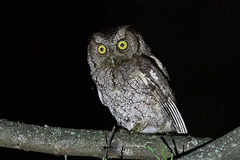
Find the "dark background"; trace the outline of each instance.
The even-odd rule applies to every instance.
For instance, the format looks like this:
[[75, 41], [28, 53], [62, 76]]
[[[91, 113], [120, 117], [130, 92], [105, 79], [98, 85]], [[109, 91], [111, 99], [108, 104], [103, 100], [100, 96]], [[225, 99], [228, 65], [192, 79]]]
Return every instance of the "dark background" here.
[[[33, 124], [83, 129], [109, 130], [117, 123], [106, 107], [101, 104], [97, 94], [96, 88], [91, 78], [87, 60], [87, 45], [89, 36], [93, 33], [109, 27], [131, 24], [140, 32], [150, 46], [153, 52], [162, 62], [166, 66], [171, 78], [170, 85], [175, 92], [178, 103], [178, 107], [185, 121], [190, 135], [195, 136], [216, 138], [225, 134], [238, 126], [240, 121], [239, 96], [240, 62], [240, 37], [239, 7], [231, 2], [225, 1], [197, 2], [193, 3], [184, 0], [174, 2], [141, 0], [132, 2], [122, 1], [72, 1], [67, 2], [59, 1], [35, 2], [22, 1], [15, 3], [9, 1], [0, 3], [0, 98], [0, 119], [5, 119]], [[54, 159], [59, 160], [65, 158], [46, 154], [0, 148], [1, 158], [8, 159]], [[69, 157], [69, 160], [87, 158]]]

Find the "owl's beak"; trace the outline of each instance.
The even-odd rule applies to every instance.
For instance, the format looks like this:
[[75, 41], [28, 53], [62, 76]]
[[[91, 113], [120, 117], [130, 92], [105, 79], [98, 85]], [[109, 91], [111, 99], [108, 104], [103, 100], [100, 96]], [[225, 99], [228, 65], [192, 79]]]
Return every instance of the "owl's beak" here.
[[110, 57], [112, 65], [114, 68], [115, 66], [115, 61], [113, 56]]

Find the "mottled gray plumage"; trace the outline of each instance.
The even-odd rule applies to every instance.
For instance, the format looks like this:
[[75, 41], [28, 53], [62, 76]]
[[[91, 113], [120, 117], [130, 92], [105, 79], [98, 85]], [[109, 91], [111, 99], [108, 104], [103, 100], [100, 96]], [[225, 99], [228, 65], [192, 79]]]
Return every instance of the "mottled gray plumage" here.
[[96, 84], [100, 100], [104, 105], [108, 107], [114, 117], [119, 125], [131, 131], [131, 130], [142, 133], [165, 133], [167, 132], [188, 133], [184, 122], [175, 104], [176, 102], [174, 95], [168, 83], [169, 76], [165, 68], [162, 64], [151, 52], [141, 35], [133, 30], [128, 26], [122, 26], [107, 32], [96, 33], [92, 35], [91, 39], [88, 46], [88, 61], [90, 68], [92, 78]]

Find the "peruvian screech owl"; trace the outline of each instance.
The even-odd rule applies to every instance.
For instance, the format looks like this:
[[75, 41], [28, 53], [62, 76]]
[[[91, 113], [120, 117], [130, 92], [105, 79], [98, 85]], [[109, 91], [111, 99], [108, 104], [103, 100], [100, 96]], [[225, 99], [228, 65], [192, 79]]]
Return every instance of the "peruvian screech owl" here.
[[90, 67], [92, 79], [93, 79], [97, 87], [99, 97], [103, 105], [107, 106], [119, 125], [131, 131], [131, 130], [142, 133], [157, 133], [176, 132], [182, 134], [186, 134], [187, 130], [184, 122], [176, 106], [176, 101], [173, 93], [168, 83], [169, 77], [165, 68], [162, 64], [151, 52], [141, 35], [129, 26], [122, 26], [111, 30], [93, 34], [88, 45], [88, 62]]

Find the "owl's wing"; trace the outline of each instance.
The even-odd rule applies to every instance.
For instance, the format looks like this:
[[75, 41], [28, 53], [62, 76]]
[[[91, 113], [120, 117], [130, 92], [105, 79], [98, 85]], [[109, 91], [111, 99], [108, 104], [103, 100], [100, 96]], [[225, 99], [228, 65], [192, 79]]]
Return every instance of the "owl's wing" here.
[[168, 80], [170, 80], [170, 78], [166, 69], [161, 62], [161, 61], [154, 56], [150, 55], [152, 56], [148, 56], [154, 60], [160, 70], [161, 70]]
[[146, 86], [148, 86], [148, 88], [150, 88], [153, 95], [161, 106], [162, 106], [168, 115], [172, 120], [177, 131], [179, 133], [185, 134], [188, 133], [186, 126], [179, 111], [178, 110], [174, 101], [175, 101], [175, 98], [166, 80], [163, 76], [160, 70], [155, 67], [148, 67], [148, 68], [141, 71], [141, 68], [138, 72], [139, 77], [140, 77]]

